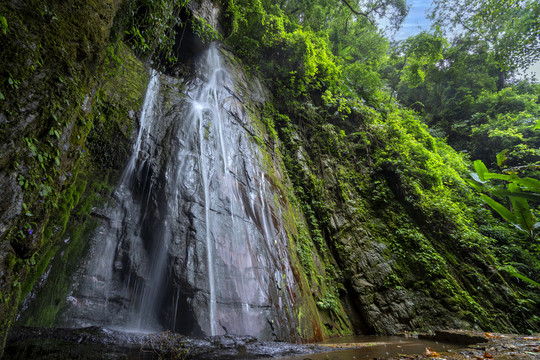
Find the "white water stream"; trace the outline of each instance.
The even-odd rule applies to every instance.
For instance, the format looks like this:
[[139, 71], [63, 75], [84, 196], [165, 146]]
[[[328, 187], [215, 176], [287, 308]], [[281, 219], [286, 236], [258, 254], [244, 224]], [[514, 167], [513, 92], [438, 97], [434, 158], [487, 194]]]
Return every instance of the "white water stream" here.
[[133, 150], [114, 196], [116, 202], [106, 210], [104, 223], [93, 240], [91, 254], [76, 278], [76, 284], [68, 301], [70, 305], [63, 317], [67, 326], [105, 325], [132, 331], [156, 332], [169, 329], [200, 335], [247, 334], [269, 339], [290, 336], [295, 317], [292, 312], [294, 278], [289, 264], [286, 233], [283, 228], [277, 193], [264, 169], [260, 146], [253, 138], [255, 130], [242, 101], [235, 91], [237, 84], [225, 66], [218, 47], [213, 44], [195, 65], [195, 76], [178, 86], [179, 80], [152, 72], [141, 115], [139, 131]]

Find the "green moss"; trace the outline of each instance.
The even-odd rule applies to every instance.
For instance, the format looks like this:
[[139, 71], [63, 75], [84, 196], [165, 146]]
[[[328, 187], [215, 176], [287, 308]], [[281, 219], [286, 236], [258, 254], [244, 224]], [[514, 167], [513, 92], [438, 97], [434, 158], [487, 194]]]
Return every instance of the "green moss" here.
[[[27, 277], [22, 295], [25, 296], [39, 277], [43, 274], [50, 260], [58, 251], [60, 247], [51, 245], [62, 239], [70, 220], [74, 223], [69, 231], [70, 244], [66, 249], [64, 246], [62, 259], [56, 261], [55, 269], [59, 269], [64, 275], [54, 275], [43, 291], [49, 295], [44, 295], [44, 301], [49, 303], [47, 312], [38, 311], [34, 314], [30, 311], [25, 323], [29, 325], [52, 326], [54, 322], [54, 317], [61, 307], [70, 285], [69, 276], [86, 250], [88, 238], [97, 222], [88, 216], [93, 207], [103, 203], [102, 193], [110, 191], [111, 187], [109, 182], [113, 180], [103, 168], [119, 168], [127, 156], [132, 123], [129, 112], [135, 113], [141, 105], [144, 94], [144, 87], [148, 77], [142, 66], [123, 45], [119, 44], [120, 52], [117, 58], [123, 63], [121, 68], [115, 67], [117, 73], [111, 70], [104, 85], [97, 91], [103, 95], [102, 101], [108, 105], [97, 105], [94, 110], [103, 126], [93, 127], [89, 134], [88, 147], [92, 148], [94, 137], [99, 136], [108, 143], [107, 148], [101, 150], [109, 152], [117, 157], [115, 162], [105, 164], [93, 154], [88, 158], [89, 162], [86, 167], [80, 167], [80, 173], [90, 174], [94, 169], [101, 169], [99, 175], [91, 177], [90, 184], [87, 175], [67, 173], [71, 184], [59, 197], [43, 233], [43, 241], [49, 244], [47, 252], [39, 256], [41, 260], [38, 267], [29, 271], [32, 275]], [[114, 129], [108, 132], [100, 132], [104, 128]], [[127, 75], [131, 81], [125, 81]], [[103, 109], [109, 109], [105, 115]], [[84, 201], [80, 201], [84, 193]]]

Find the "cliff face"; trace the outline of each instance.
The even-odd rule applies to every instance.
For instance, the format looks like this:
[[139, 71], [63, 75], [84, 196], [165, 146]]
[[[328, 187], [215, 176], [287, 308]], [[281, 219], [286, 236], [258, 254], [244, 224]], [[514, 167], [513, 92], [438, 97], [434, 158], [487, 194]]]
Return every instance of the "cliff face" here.
[[[235, 57], [213, 44], [195, 59], [194, 66], [177, 77], [153, 72], [141, 114], [140, 126], [133, 153], [107, 206], [95, 211], [99, 224], [89, 244], [90, 249], [74, 273], [69, 293], [60, 293], [56, 280], [47, 279], [43, 289], [38, 289], [29, 302], [30, 308], [21, 314], [20, 324], [39, 326], [73, 326], [101, 325], [116, 328], [157, 331], [167, 329], [190, 335], [250, 334], [265, 340], [306, 341], [328, 336], [295, 252], [292, 238], [302, 223], [286, 195], [292, 191], [274, 143], [269, 142], [259, 111], [268, 100], [267, 94], [256, 79], [248, 80]], [[340, 305], [336, 310], [341, 322], [332, 321], [335, 333], [352, 333], [352, 327]], [[59, 280], [58, 268], [65, 272], [65, 267], [53, 266], [50, 275]], [[56, 316], [43, 317], [43, 309], [59, 312]]]
[[[83, 223], [93, 205], [89, 203], [85, 207], [73, 212], [78, 203], [97, 199], [106, 187], [109, 175], [122, 166], [129, 152], [134, 120], [141, 104], [147, 77], [141, 64], [128, 49], [114, 42], [113, 24], [120, 5], [119, 1], [101, 1], [77, 2], [5, 1], [0, 6], [0, 12], [7, 22], [7, 31], [0, 35], [2, 39], [0, 75], [0, 135], [1, 139], [0, 174], [0, 260], [0, 288], [2, 299], [0, 314], [3, 339], [23, 299], [46, 268], [50, 260], [57, 252], [70, 217], [79, 225]], [[86, 188], [93, 188], [93, 192], [83, 195]]]
[[[7, 34], [0, 34], [3, 43], [0, 92], [0, 274], [2, 339], [25, 298], [36, 285], [19, 318], [19, 324], [43, 326], [109, 324], [113, 314], [126, 321], [144, 306], [144, 295], [134, 304], [132, 296], [152, 292], [145, 287], [150, 282], [160, 283], [151, 313], [158, 297], [161, 311], [152, 318], [163, 327], [192, 334], [253, 331], [263, 338], [306, 340], [355, 333], [385, 333], [455, 327], [513, 331], [536, 327], [528, 318], [535, 306], [518, 308], [512, 305], [520, 296], [492, 266], [495, 260], [486, 247], [487, 241], [475, 230], [471, 214], [459, 209], [459, 197], [467, 198], [465, 185], [458, 175], [438, 175], [451, 149], [435, 141], [411, 114], [381, 114], [365, 106], [354, 108], [346, 123], [337, 120], [321, 123], [315, 106], [308, 102], [289, 115], [229, 51], [220, 50], [224, 70], [230, 75], [216, 92], [222, 120], [194, 115], [191, 108], [198, 99], [201, 84], [210, 79], [208, 73], [197, 68], [194, 62], [206, 47], [188, 30], [178, 28], [174, 49], [180, 61], [158, 75], [160, 85], [154, 133], [150, 134], [140, 113], [151, 71], [132, 53], [145, 48], [132, 30], [127, 39], [123, 37], [133, 9], [129, 2], [97, 1], [83, 2], [6, 1], [0, 5], [0, 14], [8, 20]], [[100, 313], [75, 306], [98, 293], [84, 279], [102, 282], [112, 290], [93, 303], [115, 299], [115, 313]], [[189, 10], [217, 28], [218, 7], [209, 2], [192, 3]], [[110, 255], [110, 279], [89, 273], [89, 263]], [[408, 161], [420, 163], [412, 175], [403, 164]], [[439, 191], [443, 181], [454, 185], [453, 193]], [[156, 254], [166, 259], [159, 270], [153, 265]], [[135, 169], [128, 185], [124, 165]], [[181, 21], [196, 21], [184, 8]], [[107, 250], [108, 235], [120, 241]], [[161, 50], [155, 50], [153, 61], [163, 60]], [[147, 139], [132, 147], [142, 135]], [[156, 240], [165, 244], [157, 251]]]
[[[82, 273], [80, 262], [103, 247], [105, 239], [91, 239], [96, 232], [116, 232], [115, 212], [121, 200], [113, 189], [122, 183], [121, 172], [132, 150], [132, 143], [144, 125], [139, 117], [149, 72], [117, 35], [123, 32], [125, 9], [115, 18], [121, 4], [97, 3], [86, 6], [33, 6], [29, 3], [22, 8], [6, 3], [1, 10], [10, 24], [5, 53], [15, 59], [4, 66], [9, 79], [2, 91], [6, 98], [2, 104], [6, 130], [3, 134], [6, 146], [4, 174], [6, 197], [2, 234], [3, 260], [2, 294], [5, 300], [2, 317], [8, 329], [20, 305], [35, 284], [36, 288], [23, 305], [19, 324], [45, 326], [108, 323], [86, 313], [78, 315], [79, 322], [70, 318], [74, 290], [84, 299], [84, 290], [73, 288], [73, 274]], [[213, 208], [207, 210], [217, 214], [209, 220], [201, 206], [205, 201], [200, 168], [180, 169], [186, 165], [175, 165], [181, 177], [179, 185], [163, 182], [172, 170], [166, 166], [172, 148], [194, 148], [209, 134], [191, 140], [182, 138], [191, 124], [180, 125], [178, 117], [187, 106], [185, 97], [195, 97], [193, 88], [201, 80], [191, 67], [193, 59], [205, 47], [188, 34], [177, 53], [183, 62], [170, 70], [176, 77], [160, 76], [163, 83], [160, 113], [164, 114], [141, 153], [144, 160], [132, 186], [134, 201], [141, 202], [144, 188], [155, 188], [145, 199], [148, 206], [144, 211], [152, 214], [142, 230], [135, 228], [136, 212], [122, 220], [128, 231], [123, 237], [141, 237], [141, 244], [123, 242], [115, 256], [118, 261], [132, 267], [111, 280], [120, 291], [128, 276], [127, 286], [137, 291], [148, 276], [143, 270], [153, 265], [140, 252], [145, 247], [151, 254], [152, 233], [170, 231], [166, 284], [158, 296], [166, 298], [165, 326], [196, 334], [211, 333], [205, 318], [210, 298], [206, 264], [208, 256], [203, 249], [193, 252], [204, 239], [204, 225], [209, 221], [222, 227], [221, 234], [212, 233], [223, 241], [239, 241], [234, 248], [216, 250], [217, 295], [224, 306], [216, 316], [230, 318], [218, 326], [220, 331], [248, 331], [235, 323], [254, 324], [260, 337], [293, 340], [319, 339], [334, 334], [352, 333], [352, 327], [342, 306], [337, 302], [331, 314], [319, 313], [311, 291], [325, 292], [325, 281], [309, 286], [296, 254], [293, 238], [300, 230], [304, 239], [310, 235], [302, 227], [302, 214], [289, 203], [290, 186], [280, 159], [277, 139], [268, 137], [261, 121], [261, 110], [271, 101], [257, 80], [247, 82], [241, 67], [231, 54], [224, 52], [226, 67], [234, 80], [224, 86], [229, 92], [224, 110], [233, 123], [227, 124], [226, 151], [235, 154], [229, 161], [239, 168], [232, 172], [230, 194], [219, 200], [229, 213], [221, 215]], [[40, 49], [50, 41], [58, 52], [17, 52], [17, 45], [36, 38], [33, 48]], [[163, 224], [165, 213], [179, 211], [185, 216], [170, 230]], [[208, 3], [192, 5], [192, 11], [204, 16], [215, 16], [216, 7]], [[185, 189], [178, 199], [182, 209], [171, 210], [166, 203], [175, 191]], [[227, 267], [235, 267], [239, 277], [249, 268], [256, 278], [229, 279]], [[17, 67], [17, 63], [28, 62], [35, 58], [37, 63], [30, 72]], [[222, 185], [216, 179], [207, 190], [217, 192]], [[246, 319], [235, 319], [234, 313], [241, 312], [247, 306]], [[324, 260], [320, 264], [317, 277], [324, 278]], [[25, 106], [28, 97], [32, 99], [32, 109]], [[102, 37], [84, 40], [96, 32]], [[80, 54], [85, 50], [92, 49], [87, 58]], [[92, 22], [87, 19], [97, 16], [101, 21]], [[245, 230], [227, 223], [230, 219]], [[16, 71], [20, 79], [12, 86]], [[320, 318], [332, 326], [328, 331]], [[208, 157], [217, 157], [210, 147]], [[196, 188], [189, 190], [190, 178]], [[33, 20], [24, 26], [27, 17]]]

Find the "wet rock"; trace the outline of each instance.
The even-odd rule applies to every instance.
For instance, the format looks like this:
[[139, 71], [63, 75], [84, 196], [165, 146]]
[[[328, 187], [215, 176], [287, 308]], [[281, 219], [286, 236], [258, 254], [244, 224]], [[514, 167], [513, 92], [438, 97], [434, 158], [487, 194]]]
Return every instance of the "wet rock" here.
[[96, 327], [92, 327], [77, 329], [51, 329], [21, 327], [12, 329], [8, 337], [5, 353], [5, 357], [13, 360], [26, 359], [85, 359], [89, 360], [98, 359], [154, 359], [173, 358], [209, 360], [242, 359], [251, 359], [308, 354], [327, 351], [329, 349], [310, 345], [300, 345], [281, 342], [260, 342], [250, 336], [217, 336], [200, 339], [195, 339], [168, 332], [156, 334], [129, 333]]
[[[218, 49], [202, 54], [193, 73], [180, 79], [163, 74], [152, 76], [141, 117], [133, 154], [107, 208], [92, 212], [99, 215], [100, 224], [91, 242], [89, 254], [77, 271], [68, 297], [55, 321], [57, 325], [75, 327], [94, 325], [127, 329], [159, 331], [168, 329], [190, 335], [231, 334], [249, 334], [263, 340], [293, 340], [316, 337], [308, 329], [303, 336], [299, 331], [299, 321], [303, 322], [302, 328], [318, 330], [315, 304], [293, 273], [298, 271], [290, 258], [289, 243], [290, 224], [285, 221], [288, 203], [275, 201], [286, 196], [273, 179], [284, 177], [280, 166], [265, 154], [256, 136], [264, 137], [256, 118], [252, 118], [255, 107], [251, 102], [263, 101], [266, 94], [260, 83], [250, 84], [232, 56]], [[313, 302], [301, 310], [305, 295]]]
[[427, 350], [422, 354], [411, 354], [389, 357], [388, 360], [399, 360], [429, 358], [439, 358], [449, 360], [468, 360], [472, 359], [485, 360], [493, 359], [506, 360], [514, 359], [525, 360], [536, 360], [540, 358], [540, 338], [538, 334], [532, 335], [506, 334], [481, 332], [465, 330], [444, 330], [431, 335], [422, 334], [418, 335], [418, 339], [426, 339], [444, 342], [451, 341], [452, 344], [462, 345], [447, 351], [441, 351], [438, 356], [428, 357]]
[[207, 21], [214, 29], [219, 30], [221, 29], [221, 25], [219, 23], [219, 14], [220, 10], [219, 6], [215, 3], [209, 0], [199, 0], [190, 2], [188, 6], [189, 10], [193, 12], [196, 16], [201, 18]]
[[462, 345], [469, 345], [488, 342], [489, 340], [484, 333], [474, 332], [470, 331], [456, 330], [438, 330], [431, 334], [420, 334], [419, 337], [421, 339], [427, 339], [437, 341], [452, 343]]
[[12, 223], [20, 215], [22, 208], [22, 188], [18, 185], [15, 174], [10, 174], [0, 173], [0, 239], [4, 236]]

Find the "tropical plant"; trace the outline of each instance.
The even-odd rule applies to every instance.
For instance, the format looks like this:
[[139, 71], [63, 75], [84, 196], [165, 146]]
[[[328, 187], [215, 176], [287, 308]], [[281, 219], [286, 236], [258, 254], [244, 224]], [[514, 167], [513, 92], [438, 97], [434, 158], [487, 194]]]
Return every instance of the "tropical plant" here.
[[[540, 222], [536, 222], [534, 214], [529, 205], [529, 201], [540, 202], [540, 180], [529, 177], [518, 177], [516, 168], [506, 169], [504, 173], [490, 173], [484, 163], [480, 160], [475, 160], [474, 165], [476, 172], [470, 174], [475, 182], [471, 182], [478, 191], [490, 193], [491, 197], [482, 192], [480, 198], [504, 219], [521, 231], [526, 233], [531, 240], [535, 240], [539, 234]], [[497, 164], [502, 167], [507, 159], [506, 157], [507, 149], [497, 155]], [[493, 199], [492, 197], [505, 197], [509, 199], [510, 206], [508, 207]], [[504, 181], [501, 183], [490, 183], [491, 179]], [[528, 167], [540, 167], [539, 165], [531, 165]]]

